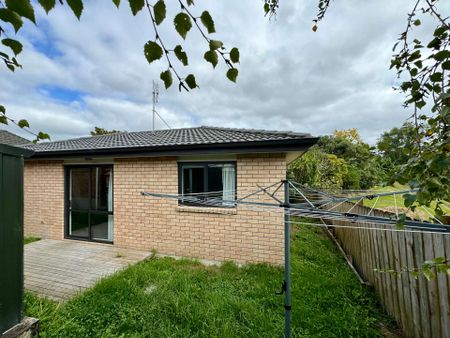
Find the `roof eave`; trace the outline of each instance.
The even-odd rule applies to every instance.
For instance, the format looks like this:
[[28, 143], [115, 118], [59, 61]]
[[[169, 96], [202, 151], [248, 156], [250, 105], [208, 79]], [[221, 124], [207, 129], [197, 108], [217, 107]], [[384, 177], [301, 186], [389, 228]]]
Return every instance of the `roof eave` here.
[[53, 151], [40, 152], [36, 151], [30, 159], [52, 159], [76, 157], [102, 157], [106, 156], [110, 157], [121, 156], [119, 157], [130, 156], [147, 156], [151, 157], [160, 156], [177, 156], [190, 154], [229, 153], [262, 153], [275, 152], [304, 151], [308, 149], [318, 141], [317, 137], [286, 140], [245, 142], [185, 145], [146, 147], [129, 147], [100, 149]]

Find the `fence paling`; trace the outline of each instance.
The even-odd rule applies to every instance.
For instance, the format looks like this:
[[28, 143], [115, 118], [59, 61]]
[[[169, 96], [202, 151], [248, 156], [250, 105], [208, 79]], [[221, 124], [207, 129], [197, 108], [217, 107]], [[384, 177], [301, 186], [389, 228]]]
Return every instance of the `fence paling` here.
[[[347, 254], [352, 260], [357, 269], [374, 288], [386, 310], [395, 318], [408, 337], [450, 337], [450, 279], [444, 274], [438, 274], [436, 279], [428, 281], [422, 276], [416, 279], [408, 273], [403, 273], [397, 276], [386, 273], [373, 272], [374, 268], [391, 268], [398, 271], [404, 268], [416, 268], [421, 266], [424, 261], [437, 257], [450, 257], [450, 236], [438, 234], [398, 232], [389, 232], [370, 230], [354, 231], [349, 228], [334, 228], [334, 232]], [[362, 225], [355, 222], [330, 220], [331, 224], [357, 227]], [[355, 213], [363, 215], [368, 213], [371, 209], [358, 204], [353, 210]], [[333, 209], [342, 212], [347, 211], [352, 204], [346, 202]], [[373, 209], [372, 214], [376, 216], [388, 217], [389, 213]], [[374, 227], [381, 227], [381, 225], [374, 225]]]

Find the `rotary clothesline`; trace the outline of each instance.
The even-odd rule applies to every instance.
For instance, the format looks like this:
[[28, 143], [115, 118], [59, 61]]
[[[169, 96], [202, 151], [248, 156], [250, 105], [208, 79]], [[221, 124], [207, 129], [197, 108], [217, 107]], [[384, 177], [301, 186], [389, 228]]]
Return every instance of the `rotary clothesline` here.
[[[168, 194], [152, 192], [142, 192], [142, 195], [151, 197], [176, 199], [184, 203], [208, 207], [223, 207], [227, 208], [239, 206], [240, 209], [254, 210], [258, 212], [284, 213], [284, 251], [285, 259], [284, 280], [281, 293], [285, 293], [285, 337], [290, 337], [291, 313], [290, 264], [290, 228], [292, 224], [310, 224], [315, 226], [356, 229], [361, 230], [443, 234], [450, 235], [450, 225], [439, 224], [406, 219], [402, 221], [404, 229], [398, 228], [399, 215], [395, 196], [399, 194], [414, 193], [416, 190], [409, 190], [389, 192], [351, 195], [353, 193], [347, 192], [350, 196], [335, 195], [331, 192], [327, 192], [308, 187], [304, 187], [297, 183], [289, 180], [283, 180], [264, 187], [259, 186], [253, 191], [238, 199], [228, 200], [218, 198], [223, 192], [202, 192], [187, 194]], [[384, 196], [394, 196], [395, 209], [396, 213], [394, 217], [371, 216], [371, 215], [379, 198]], [[353, 209], [363, 200], [376, 198], [375, 203], [367, 214], [352, 213]], [[323, 224], [291, 220], [291, 216], [314, 218], [320, 219]], [[357, 226], [326, 224], [323, 220], [334, 221], [344, 221], [358, 224]], [[346, 212], [332, 211], [345, 203], [350, 203], [351, 207]], [[261, 201], [261, 195], [267, 198], [273, 202]], [[301, 203], [292, 203], [291, 200], [297, 199]], [[371, 226], [360, 226], [360, 224], [371, 224]], [[374, 225], [384, 226], [386, 228], [379, 228]], [[280, 196], [283, 187], [283, 197]]]
[[[308, 199], [307, 194], [295, 187], [294, 191], [300, 196], [308, 201], [309, 206], [305, 208], [305, 203], [288, 203], [290, 206], [285, 206], [281, 200], [274, 195], [280, 190], [281, 183], [277, 182], [267, 187], [261, 187], [239, 199], [233, 200], [225, 200], [215, 197], [204, 198], [210, 193], [198, 193], [194, 196], [189, 195], [156, 193], [150, 192], [143, 192], [142, 195], [163, 198], [176, 199], [185, 203], [190, 203], [194, 205], [210, 207], [233, 207], [237, 205], [248, 208], [253, 207], [255, 211], [272, 212], [274, 208], [284, 212], [280, 207], [287, 207], [289, 215], [322, 219], [333, 221], [347, 221], [368, 224], [375, 224], [398, 227], [398, 215], [390, 217], [374, 216], [370, 215], [374, 208], [372, 207], [368, 214], [362, 214], [352, 213], [354, 206], [363, 199], [368, 197], [372, 199], [376, 197], [385, 196], [389, 196], [389, 193], [382, 193], [344, 198], [337, 198], [330, 196], [328, 203], [324, 203], [322, 198], [321, 204], [317, 206], [315, 202]], [[406, 228], [427, 230], [434, 232], [450, 233], [450, 226], [446, 225], [406, 219], [403, 224]], [[332, 210], [346, 202], [354, 203], [346, 212], [336, 211]], [[262, 194], [268, 195], [277, 203], [262, 202], [260, 198]], [[338, 202], [327, 209], [323, 209], [323, 207], [330, 204]], [[393, 194], [404, 194], [405, 190], [401, 192], [393, 192]], [[274, 191], [269, 191], [270, 188], [274, 188]]]

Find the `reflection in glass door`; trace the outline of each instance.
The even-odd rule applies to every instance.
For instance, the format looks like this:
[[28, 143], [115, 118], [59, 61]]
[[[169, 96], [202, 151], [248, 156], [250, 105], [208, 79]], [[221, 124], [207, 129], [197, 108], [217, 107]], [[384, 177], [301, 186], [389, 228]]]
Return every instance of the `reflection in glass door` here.
[[106, 166], [73, 167], [68, 167], [68, 205], [67, 214], [68, 223], [66, 232], [68, 237], [91, 240], [113, 242], [113, 173], [112, 166]]

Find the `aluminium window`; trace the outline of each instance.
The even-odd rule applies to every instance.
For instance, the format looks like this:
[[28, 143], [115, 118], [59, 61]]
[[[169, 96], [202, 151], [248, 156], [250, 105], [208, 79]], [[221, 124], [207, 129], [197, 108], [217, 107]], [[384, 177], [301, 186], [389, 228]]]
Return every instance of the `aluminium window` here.
[[236, 162], [179, 162], [179, 193], [182, 197], [179, 203], [184, 205], [188, 205], [224, 207], [233, 207], [236, 205], [232, 202], [236, 200]]

